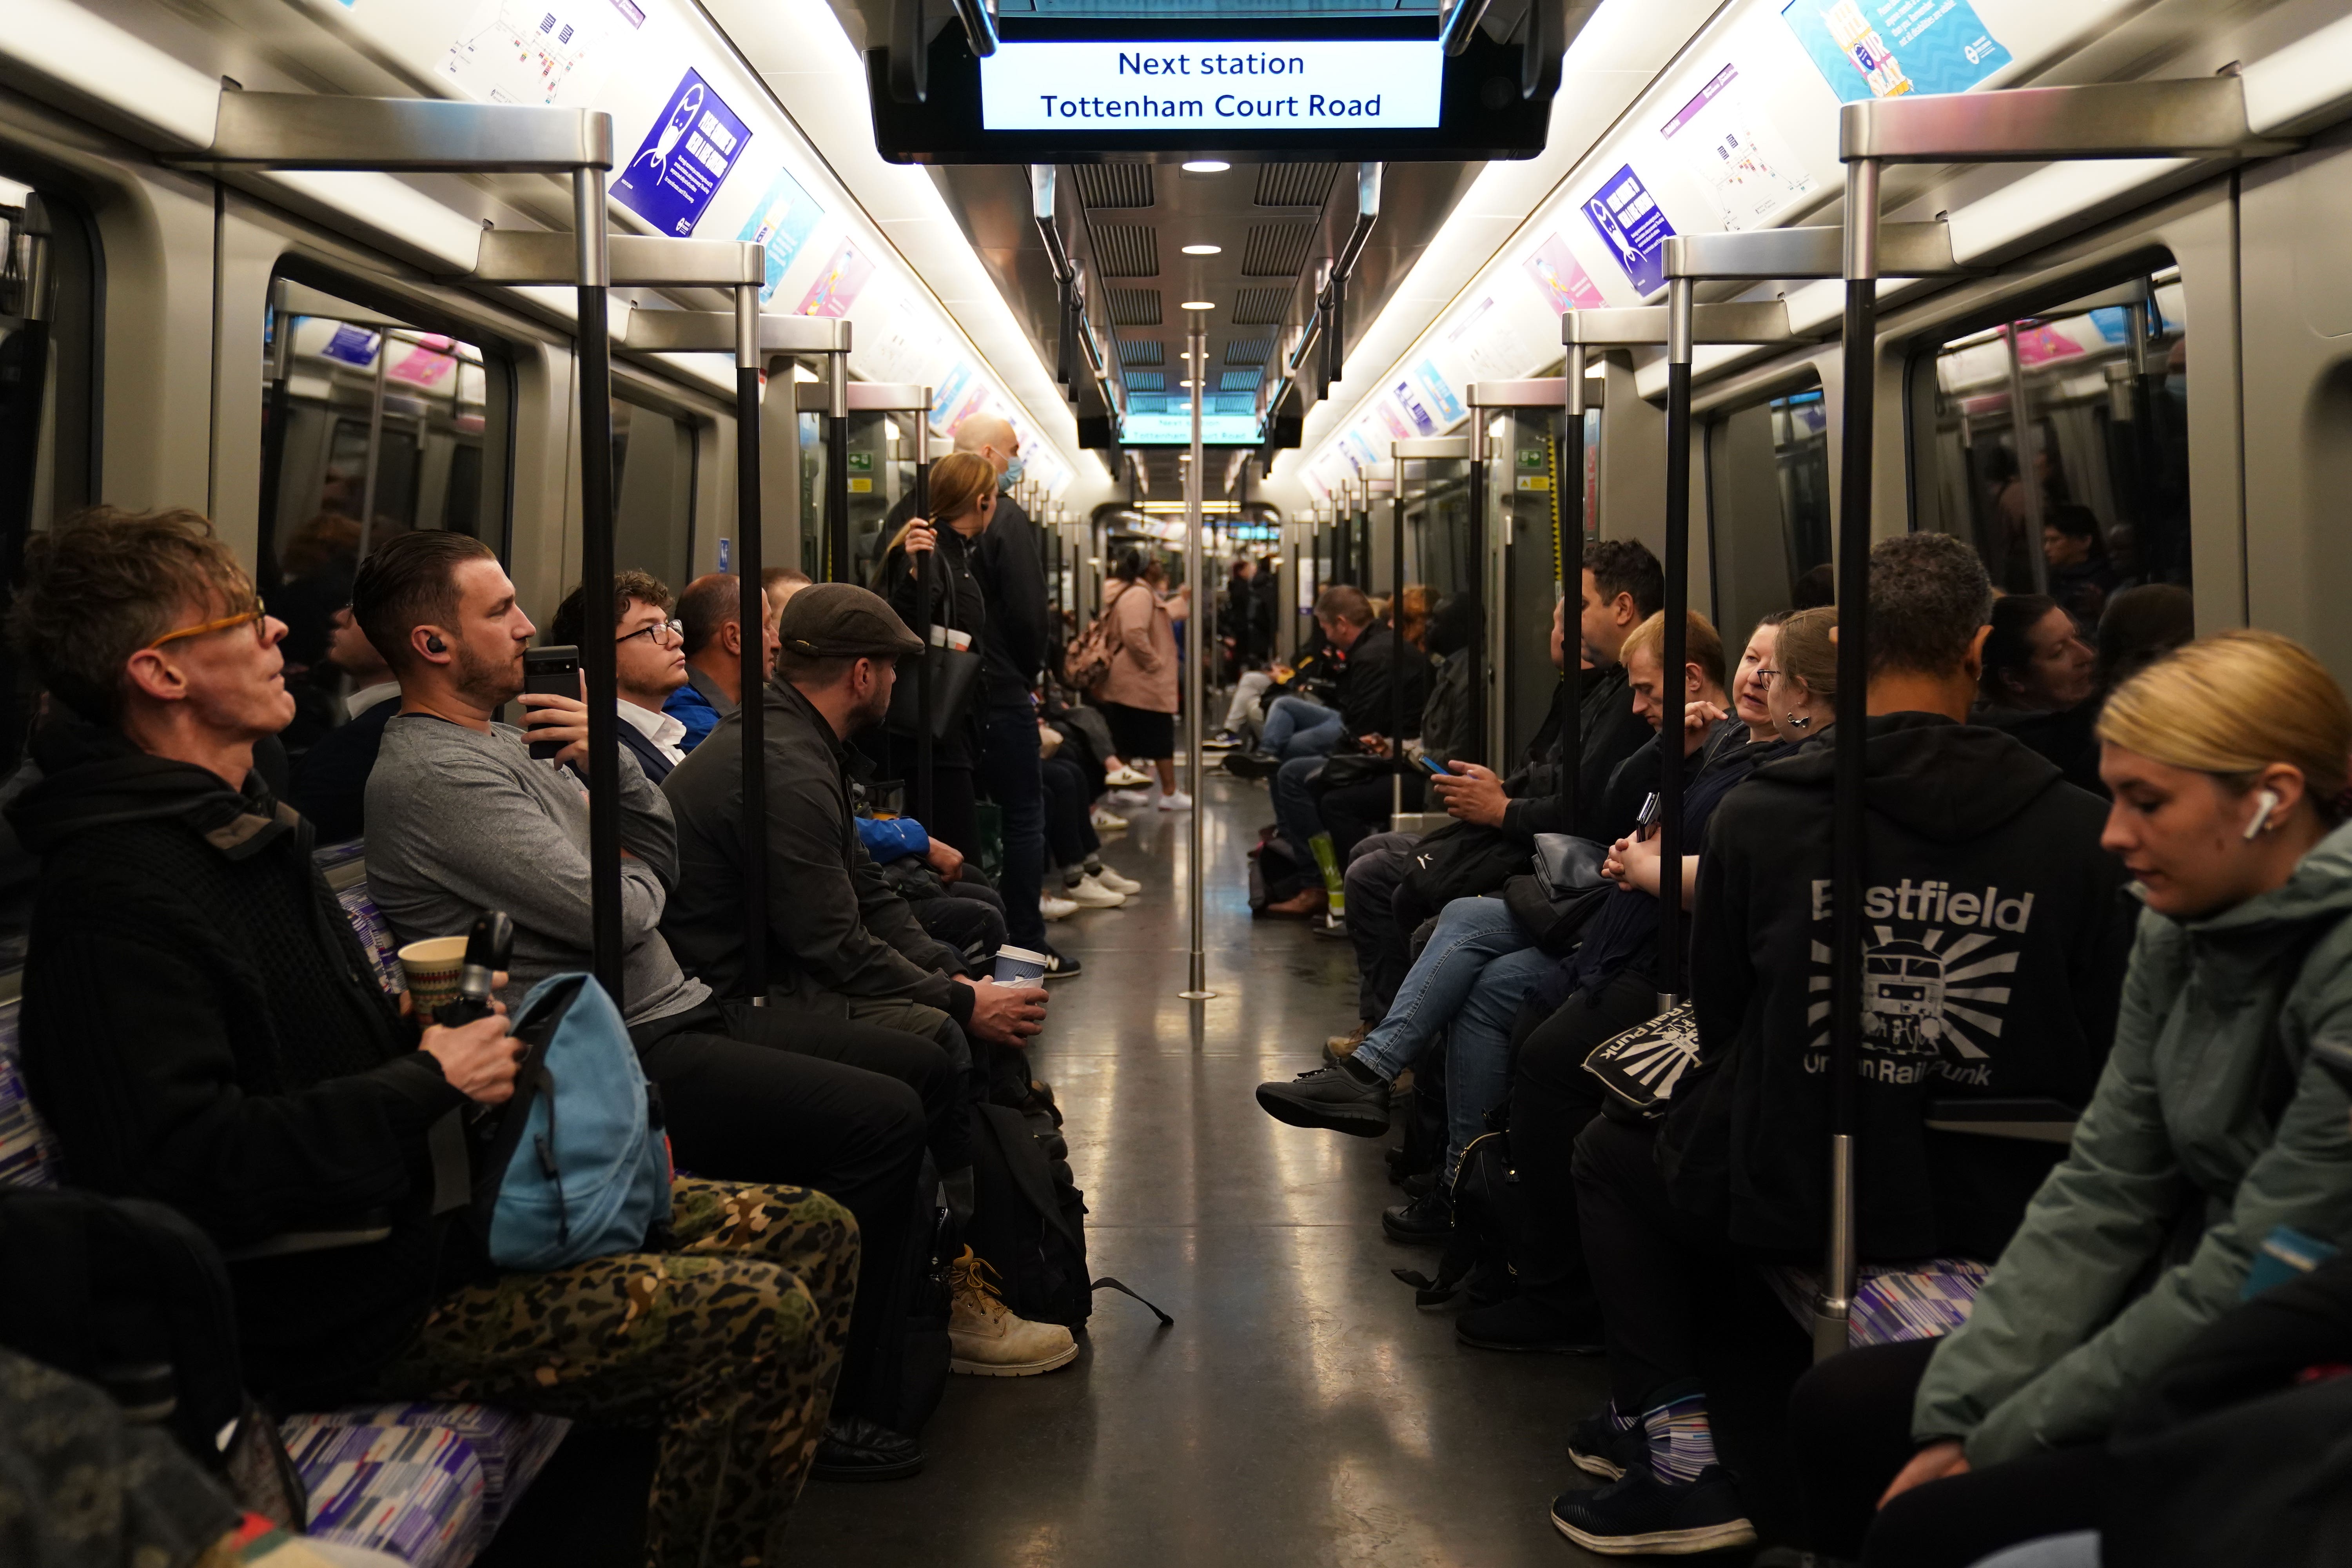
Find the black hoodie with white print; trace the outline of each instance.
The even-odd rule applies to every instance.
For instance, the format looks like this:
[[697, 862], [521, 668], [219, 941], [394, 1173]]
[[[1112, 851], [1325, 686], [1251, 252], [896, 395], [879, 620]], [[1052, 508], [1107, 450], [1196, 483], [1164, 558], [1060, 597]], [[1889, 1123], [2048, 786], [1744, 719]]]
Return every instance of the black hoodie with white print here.
[[[1862, 1254], [1868, 1258], [1996, 1258], [2063, 1145], [1927, 1130], [1929, 1102], [1948, 1100], [2054, 1100], [2077, 1108], [2088, 1101], [2108, 1050], [2137, 912], [2119, 861], [2098, 846], [2106, 804], [2063, 781], [2057, 768], [2003, 731], [1906, 711], [1868, 721], [1864, 1012], [1858, 1091], [1857, 1207]], [[1692, 971], [1703, 1062], [1677, 1097], [1661, 1147], [1678, 1205], [1720, 1219], [1738, 1246], [1817, 1255], [1826, 1237], [1831, 1118], [1828, 1071], [1832, 915], [1831, 872], [1834, 743], [1827, 738], [1759, 769], [1714, 813], [1696, 889]]]

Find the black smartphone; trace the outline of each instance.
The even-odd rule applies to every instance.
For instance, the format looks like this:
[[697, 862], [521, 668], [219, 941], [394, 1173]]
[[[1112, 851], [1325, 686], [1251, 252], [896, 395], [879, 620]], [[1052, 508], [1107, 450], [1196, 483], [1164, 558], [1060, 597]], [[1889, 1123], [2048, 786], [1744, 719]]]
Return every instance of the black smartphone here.
[[1455, 777], [1451, 769], [1426, 754], [1423, 754], [1415, 759], [1418, 764], [1431, 775], [1436, 777]]
[[[573, 645], [527, 649], [524, 655], [525, 675], [525, 694], [551, 694], [578, 699], [581, 695], [579, 649]], [[534, 759], [551, 760], [563, 749], [559, 742], [532, 741], [528, 751]]]
[[1660, 795], [1655, 792], [1651, 792], [1646, 797], [1637, 816], [1636, 826], [1638, 830], [1646, 830], [1656, 823], [1659, 814], [1661, 803]]

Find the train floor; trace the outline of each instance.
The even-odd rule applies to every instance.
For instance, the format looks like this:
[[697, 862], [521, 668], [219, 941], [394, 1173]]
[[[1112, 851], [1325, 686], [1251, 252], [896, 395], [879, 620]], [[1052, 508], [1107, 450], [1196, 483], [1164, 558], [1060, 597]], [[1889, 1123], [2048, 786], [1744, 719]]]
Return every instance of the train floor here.
[[1206, 866], [1205, 938], [1213, 1000], [1199, 1007], [1180, 998], [1188, 978], [1189, 922], [1182, 895], [1190, 834], [1184, 816], [1132, 811], [1133, 828], [1107, 841], [1105, 858], [1147, 885], [1124, 909], [1081, 912], [1052, 928], [1055, 944], [1084, 959], [1085, 974], [1055, 985], [1051, 1022], [1034, 1059], [1065, 1109], [1076, 1176], [1087, 1195], [1090, 1262], [1166, 1309], [1172, 1330], [1123, 1295], [1099, 1291], [1086, 1350], [1068, 1370], [1019, 1381], [957, 1377], [925, 1436], [929, 1468], [903, 1484], [810, 1486], [794, 1527], [795, 1560], [832, 1567], [1034, 1568], [1230, 1564], [1548, 1565], [1590, 1561], [1553, 1531], [1545, 1506], [1562, 1486], [1586, 1484], [1564, 1458], [1566, 1428], [1606, 1397], [1601, 1363], [1459, 1348], [1448, 1310], [1422, 1310], [1391, 1268], [1433, 1268], [1435, 1253], [1385, 1241], [1378, 1210], [1398, 1201], [1377, 1142], [1282, 1127], [1257, 1110], [1254, 1085], [1319, 1064], [1321, 1041], [1355, 1022], [1352, 952], [1291, 921], [1254, 921], [1246, 905], [1244, 851], [1272, 816], [1266, 787], [1211, 773], [1201, 795]]

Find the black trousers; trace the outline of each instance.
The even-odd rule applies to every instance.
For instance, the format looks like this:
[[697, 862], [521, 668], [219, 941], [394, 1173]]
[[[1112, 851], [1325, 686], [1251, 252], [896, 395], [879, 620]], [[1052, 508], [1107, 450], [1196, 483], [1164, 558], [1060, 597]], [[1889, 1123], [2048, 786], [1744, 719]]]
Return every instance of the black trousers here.
[[1101, 849], [1100, 840], [1091, 825], [1087, 775], [1077, 763], [1059, 755], [1043, 760], [1043, 780], [1045, 792], [1045, 827], [1053, 868], [1064, 868], [1080, 866]]
[[1913, 1400], [1937, 1342], [1923, 1341], [1851, 1351], [1817, 1365], [1799, 1381], [1790, 1401], [1790, 1431], [1811, 1549], [1836, 1557], [1860, 1560], [1870, 1568], [1964, 1568], [1992, 1552], [2041, 1536], [2099, 1528], [2104, 1471], [2109, 1462], [2103, 1446], [2062, 1449], [1911, 1489], [1881, 1510], [1877, 1500], [1918, 1447], [1911, 1436]]
[[[1331, 835], [1339, 862], [1344, 867], [1356, 846], [1373, 834], [1388, 830], [1396, 796], [1395, 780], [1388, 776], [1320, 791], [1316, 798], [1327, 831]], [[1425, 781], [1408, 774], [1402, 781], [1402, 810], [1422, 811], [1426, 793]]]
[[960, 1079], [937, 1046], [914, 1036], [793, 1011], [715, 1003], [631, 1030], [647, 1077], [660, 1088], [674, 1158], [679, 1169], [719, 1180], [801, 1185], [823, 1191], [849, 1209], [860, 1226], [862, 1263], [835, 1407], [843, 1414], [887, 1420], [898, 1407], [908, 1310], [919, 1238], [919, 1178], [926, 1141], [927, 1102], [941, 1097], [959, 1121], [964, 1112]]
[[948, 884], [947, 896], [913, 900], [909, 905], [919, 925], [936, 941], [954, 949], [967, 965], [967, 973], [978, 974], [988, 973], [993, 953], [1007, 941], [1007, 922], [1003, 902], [994, 889], [961, 882]]
[[1637, 1413], [1693, 1389], [1700, 1380], [1698, 1339], [1703, 1303], [1721, 1293], [1725, 1276], [1748, 1261], [1736, 1254], [1718, 1229], [1686, 1215], [1674, 1205], [1654, 1158], [1654, 1131], [1601, 1117], [1591, 1118], [1576, 1142], [1573, 1161], [1579, 1222], [1591, 1279], [1601, 1304], [1612, 1365], [1612, 1398], [1620, 1413]]
[[1530, 1218], [1526, 1256], [1514, 1259], [1520, 1293], [1560, 1317], [1584, 1317], [1598, 1310], [1579, 1219], [1579, 1197], [1574, 1164], [1578, 1139], [1601, 1111], [1602, 1093], [1582, 1062], [1600, 1043], [1653, 1016], [1657, 1005], [1654, 981], [1629, 970], [1596, 991], [1572, 997], [1555, 1012], [1525, 1005], [1514, 1031], [1515, 1047], [1510, 1095], [1510, 1146]]
[[1357, 955], [1360, 977], [1360, 1017], [1369, 1026], [1384, 1018], [1411, 964], [1410, 931], [1398, 931], [1391, 906], [1397, 885], [1410, 867], [1410, 847], [1416, 841], [1412, 836], [1388, 833], [1362, 842], [1354, 857], [1344, 863], [1348, 932]]
[[[1040, 952], [1045, 945], [1045, 923], [1038, 907], [1046, 850], [1045, 811], [1036, 710], [1025, 698], [1017, 704], [991, 704], [981, 716], [982, 743], [977, 767], [979, 780], [1003, 814], [1003, 885], [1010, 930], [1018, 944]], [[977, 831], [970, 847], [953, 837], [948, 841], [969, 853], [978, 853]]]

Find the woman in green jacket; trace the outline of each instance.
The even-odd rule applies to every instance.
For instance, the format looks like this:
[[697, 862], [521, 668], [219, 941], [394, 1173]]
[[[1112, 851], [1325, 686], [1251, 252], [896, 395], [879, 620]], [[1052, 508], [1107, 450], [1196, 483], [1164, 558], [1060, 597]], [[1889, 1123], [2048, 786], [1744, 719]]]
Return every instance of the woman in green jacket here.
[[2309, 1057], [2314, 1039], [2352, 1037], [2352, 829], [2346, 825], [2352, 705], [2314, 657], [2286, 637], [2244, 630], [2201, 639], [2153, 666], [2113, 693], [2098, 722], [2102, 775], [2115, 799], [2102, 843], [2123, 859], [2145, 904], [2109, 1061], [2064, 1162], [2047, 1177], [1961, 1329], [1945, 1339], [1853, 1352], [1821, 1365], [1800, 1384], [1790, 1410], [1815, 1551], [1913, 1568], [1965, 1563], [2011, 1542], [2095, 1525], [2100, 1446], [2117, 1413], [2200, 1330], [2238, 1302], [2253, 1256], [2282, 1229], [2335, 1247], [2352, 1242], [2352, 1133], [2345, 1089]]

